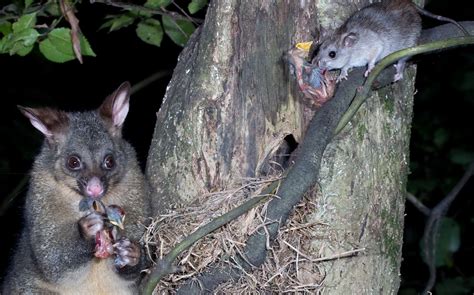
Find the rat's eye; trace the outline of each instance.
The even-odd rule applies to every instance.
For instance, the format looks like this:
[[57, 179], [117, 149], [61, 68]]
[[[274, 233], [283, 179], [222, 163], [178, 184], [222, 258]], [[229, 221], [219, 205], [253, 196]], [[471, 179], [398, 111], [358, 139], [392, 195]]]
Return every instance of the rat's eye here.
[[73, 155], [68, 157], [67, 160], [66, 164], [68, 169], [72, 171], [76, 171], [81, 169], [82, 167], [81, 159], [77, 156]]
[[330, 51], [328, 55], [330, 58], [335, 58], [336, 56], [336, 52], [334, 51]]
[[115, 160], [113, 156], [114, 155], [107, 155], [104, 159], [103, 163], [103, 167], [108, 170], [110, 170], [114, 168], [115, 166]]

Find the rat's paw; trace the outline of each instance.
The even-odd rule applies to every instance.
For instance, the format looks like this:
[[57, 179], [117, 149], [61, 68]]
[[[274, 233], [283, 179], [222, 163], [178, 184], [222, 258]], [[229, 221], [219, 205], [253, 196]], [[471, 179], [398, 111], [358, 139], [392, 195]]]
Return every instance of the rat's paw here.
[[346, 72], [344, 76], [342, 73], [338, 76], [338, 77], [336, 81], [338, 83], [344, 80], [348, 80], [347, 79], [348, 74]]
[[368, 77], [368, 76], [375, 66], [375, 64], [368, 63], [370, 64], [368, 64], [368, 68], [364, 73], [364, 77]]
[[340, 73], [336, 81], [338, 83], [344, 80], [347, 80], [348, 74], [348, 70], [350, 69], [343, 68]]
[[104, 227], [104, 219], [103, 215], [97, 212], [93, 212], [83, 217], [78, 221], [80, 231], [83, 236], [87, 239], [95, 238], [96, 237], [96, 233], [103, 229]]
[[396, 68], [396, 74], [394, 76], [394, 81], [392, 82], [396, 82], [402, 79], [403, 79], [404, 75], [404, 65], [399, 65], [398, 63], [393, 66]]
[[127, 265], [134, 266], [138, 264], [141, 255], [139, 246], [134, 243], [127, 238], [123, 237], [113, 245], [116, 256], [114, 263], [118, 268], [122, 268]]
[[403, 73], [396, 73], [394, 76], [394, 81], [392, 82], [396, 82], [402, 79], [403, 79]]

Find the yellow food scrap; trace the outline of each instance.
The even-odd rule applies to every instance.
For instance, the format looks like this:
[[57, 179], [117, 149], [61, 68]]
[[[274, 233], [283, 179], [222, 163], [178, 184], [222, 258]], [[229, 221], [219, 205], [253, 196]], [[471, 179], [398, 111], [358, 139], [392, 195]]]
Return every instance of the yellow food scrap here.
[[306, 52], [309, 52], [309, 50], [313, 42], [311, 41], [307, 42], [303, 42], [299, 43], [296, 44], [296, 48], [303, 50]]

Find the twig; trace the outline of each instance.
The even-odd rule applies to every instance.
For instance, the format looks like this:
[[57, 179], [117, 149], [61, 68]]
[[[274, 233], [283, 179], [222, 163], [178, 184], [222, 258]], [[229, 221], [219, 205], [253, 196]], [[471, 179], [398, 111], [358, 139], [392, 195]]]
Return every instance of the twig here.
[[286, 241], [282, 239], [282, 242], [292, 249], [293, 250], [299, 255], [309, 260], [309, 261], [313, 261], [315, 259], [303, 253], [295, 247]]
[[190, 247], [196, 242], [208, 234], [240, 216], [269, 198], [273, 194], [268, 194], [272, 192], [278, 187], [279, 181], [278, 181], [271, 184], [266, 188], [264, 193], [247, 201], [241, 205], [222, 215], [214, 219], [205, 225], [199, 228], [184, 239], [176, 246], [162, 259], [158, 260], [156, 265], [143, 285], [142, 294], [151, 294], [161, 278], [170, 273], [170, 269], [172, 269], [174, 260], [184, 251]]
[[29, 178], [29, 175], [25, 175], [20, 181], [17, 185], [3, 200], [0, 207], [0, 216], [3, 216], [18, 195], [20, 195], [21, 191], [27, 186]]
[[70, 33], [73, 50], [76, 57], [78, 61], [82, 64], [83, 62], [82, 54], [81, 49], [81, 43], [79, 37], [79, 35], [81, 32], [79, 25], [79, 20], [76, 16], [74, 12], [75, 3], [71, 3], [71, 1], [67, 0], [59, 0], [60, 7], [62, 14], [66, 20], [70, 25], [71, 28]]
[[131, 89], [131, 94], [134, 94], [139, 91], [146, 87], [152, 83], [165, 77], [171, 74], [171, 71], [165, 70], [161, 71], [159, 71], [146, 78], [139, 82], [134, 84], [134, 85]]
[[358, 253], [366, 250], [366, 248], [360, 248], [351, 250], [325, 257], [317, 258], [313, 258], [297, 249], [297, 248], [291, 245], [291, 244], [284, 240], [281, 241], [284, 243], [297, 253], [308, 260], [312, 262], [319, 262], [332, 260], [349, 257], [356, 255]]
[[406, 197], [408, 201], [409, 201], [421, 212], [425, 215], [428, 216], [431, 214], [431, 210], [416, 198], [413, 194], [409, 193], [407, 193]]
[[442, 219], [448, 210], [450, 205], [454, 200], [470, 178], [474, 173], [474, 161], [466, 171], [459, 181], [443, 200], [442, 200], [432, 209], [426, 224], [423, 238], [424, 252], [426, 264], [428, 265], [429, 271], [429, 278], [426, 284], [423, 294], [425, 294], [433, 288], [436, 280], [436, 249], [438, 237], [439, 226]]
[[194, 22], [200, 24], [204, 21], [201, 19], [191, 17], [187, 17], [175, 12], [159, 10], [146, 7], [139, 5], [121, 2], [117, 1], [105, 0], [90, 0], [91, 3], [98, 3], [107, 5], [124, 9], [129, 11], [136, 10], [146, 13], [157, 15], [165, 15], [170, 17], [175, 20], [185, 20]]
[[365, 248], [358, 248], [360, 249], [356, 249], [348, 251], [347, 251], [329, 256], [310, 260], [313, 262], [317, 262], [328, 261], [337, 259], [350, 257], [355, 255], [358, 254], [358, 253], [366, 250]]
[[404, 57], [409, 57], [420, 54], [443, 50], [464, 45], [474, 45], [474, 37], [458, 37], [439, 41], [431, 42], [397, 51], [387, 56], [380, 61], [370, 73], [362, 88], [358, 93], [347, 111], [342, 118], [335, 131], [337, 135], [347, 124], [351, 120], [358, 110], [368, 97], [370, 91], [373, 83], [382, 70]]
[[[188, 14], [187, 14], [185, 10], [183, 9], [173, 0], [172, 3], [179, 11], [191, 21], [193, 22], [193, 18]], [[196, 24], [197, 26], [197, 23], [193, 23]]]
[[278, 276], [281, 276], [283, 271], [291, 264], [296, 262], [295, 260], [291, 260], [284, 265], [280, 267], [279, 268], [277, 272], [273, 275], [263, 284], [261, 285], [265, 286], [269, 286], [268, 285], [272, 280]]

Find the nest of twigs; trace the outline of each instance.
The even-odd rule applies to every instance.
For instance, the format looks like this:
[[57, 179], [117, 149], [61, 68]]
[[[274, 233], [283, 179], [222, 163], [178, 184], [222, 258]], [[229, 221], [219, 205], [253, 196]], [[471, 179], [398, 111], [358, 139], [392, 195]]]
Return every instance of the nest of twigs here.
[[[311, 241], [315, 239], [316, 228], [325, 225], [311, 219], [311, 215], [315, 212], [316, 205], [312, 197], [306, 197], [295, 209], [285, 227], [281, 229], [276, 240], [272, 243], [267, 243], [269, 253], [265, 263], [244, 276], [237, 282], [230, 282], [220, 286], [216, 292], [221, 293], [299, 292], [306, 292], [317, 293], [321, 288], [325, 276], [318, 267], [318, 262], [322, 260], [313, 258], [311, 254], [318, 251], [311, 248]], [[173, 247], [198, 228], [215, 218], [238, 206], [250, 198], [257, 195], [270, 183], [276, 179], [254, 179], [246, 180], [230, 189], [201, 196], [192, 204], [186, 207], [172, 210], [154, 219], [147, 229], [144, 239], [150, 258], [165, 256]], [[242, 251], [248, 237], [257, 230], [265, 227], [264, 218], [268, 201], [251, 210], [247, 213], [203, 238], [181, 254], [177, 262], [178, 271], [162, 279], [155, 290], [156, 294], [173, 293], [186, 279], [193, 279], [209, 265], [219, 263], [234, 263], [231, 258]]]

